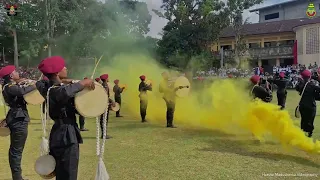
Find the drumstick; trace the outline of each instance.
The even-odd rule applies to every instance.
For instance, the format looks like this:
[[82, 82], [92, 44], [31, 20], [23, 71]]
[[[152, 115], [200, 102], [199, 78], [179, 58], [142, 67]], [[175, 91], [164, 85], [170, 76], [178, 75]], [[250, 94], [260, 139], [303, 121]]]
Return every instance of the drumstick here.
[[42, 78], [43, 76], [43, 72], [38, 80], [39, 82]]
[[91, 78], [92, 80], [93, 78], [97, 67], [100, 62], [101, 58], [102, 60], [103, 54], [95, 65]]

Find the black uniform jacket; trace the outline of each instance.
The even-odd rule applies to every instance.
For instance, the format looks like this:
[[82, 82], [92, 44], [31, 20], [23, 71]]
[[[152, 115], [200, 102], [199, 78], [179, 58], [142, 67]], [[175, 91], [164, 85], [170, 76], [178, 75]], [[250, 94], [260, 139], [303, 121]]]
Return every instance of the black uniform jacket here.
[[258, 98], [266, 102], [268, 102], [267, 99], [269, 96], [270, 98], [270, 92], [266, 89], [260, 86], [256, 85], [252, 88], [252, 90], [251, 94], [254, 98]]
[[14, 122], [20, 120], [26, 121], [30, 121], [26, 105], [28, 104], [26, 102], [22, 96], [36, 89], [35, 87], [31, 86], [25, 87], [21, 87], [15, 83], [10, 83], [8, 84], [3, 86], [3, 91], [2, 91], [4, 99], [6, 103], [10, 108], [10, 109], [7, 114], [6, 119], [7, 124], [9, 125], [12, 123], [16, 123]]
[[121, 99], [121, 93], [123, 92], [123, 88], [120, 88], [118, 84], [117, 84], [113, 87], [113, 91], [115, 94], [115, 99]]
[[299, 93], [301, 97], [301, 95], [302, 95], [301, 99], [299, 105], [304, 107], [311, 108], [316, 107], [316, 99], [318, 99], [320, 91], [320, 87], [315, 84], [317, 83], [313, 80], [309, 81], [309, 83], [307, 85], [303, 94], [303, 96], [302, 93], [303, 90], [305, 85], [308, 81], [302, 80], [301, 79], [296, 87], [296, 89]]
[[[64, 147], [68, 146], [72, 144], [81, 143], [83, 142], [82, 138], [80, 134], [80, 131], [76, 122], [76, 113], [78, 113], [75, 108], [74, 102], [74, 98], [77, 93], [84, 89], [84, 88], [80, 83], [68, 84], [67, 85], [63, 84], [53, 85], [52, 87], [53, 82], [50, 82], [49, 97], [48, 102], [49, 100], [49, 115], [51, 119], [55, 122], [52, 127], [49, 140], [50, 144], [50, 148], [60, 147]], [[44, 92], [39, 92], [42, 94], [47, 94]], [[44, 82], [43, 86], [45, 86], [46, 82]], [[37, 90], [41, 91], [41, 88]], [[40, 87], [42, 85], [37, 85]]]
[[147, 95], [147, 91], [152, 91], [152, 86], [148, 86], [143, 80], [142, 82], [140, 82], [138, 90], [140, 92], [140, 96], [139, 94], [140, 98], [142, 96], [146, 96]]
[[287, 86], [288, 84], [288, 80], [287, 80], [283, 78], [279, 79], [275, 79], [274, 81], [274, 84], [278, 85], [277, 86], [277, 93], [283, 93], [283, 95], [286, 91]]

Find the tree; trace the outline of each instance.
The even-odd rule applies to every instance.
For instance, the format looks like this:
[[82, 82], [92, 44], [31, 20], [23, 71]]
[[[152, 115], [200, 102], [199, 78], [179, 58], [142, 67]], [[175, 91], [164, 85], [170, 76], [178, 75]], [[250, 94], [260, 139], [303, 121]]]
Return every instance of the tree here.
[[[1, 18], [2, 20], [2, 29], [3, 37], [9, 38], [4, 34], [11, 34], [13, 43], [14, 61], [15, 66], [19, 66], [19, 49], [23, 49], [29, 46], [30, 42], [34, 43], [38, 43], [39, 38], [42, 36], [42, 31], [41, 27], [42, 17], [41, 10], [37, 6], [37, 4], [33, 4], [33, 1], [25, 1], [20, 4], [18, 8], [22, 13], [20, 13], [16, 16], [9, 16], [2, 14]], [[17, 40], [19, 36], [19, 41]]]
[[208, 46], [212, 41], [217, 39], [222, 28], [226, 27], [228, 24], [228, 18], [226, 18], [225, 4], [219, 0], [183, 0], [179, 1], [171, 0], [163, 0], [162, 9], [166, 12], [162, 15], [159, 11], [153, 11], [164, 17], [170, 22], [163, 28], [163, 35], [162, 40], [159, 41], [159, 52], [162, 57], [162, 61], [167, 61], [170, 57], [176, 54], [185, 54], [186, 56], [184, 65], [188, 63], [192, 56], [198, 55], [205, 51], [208, 51]]
[[230, 18], [231, 26], [233, 29], [235, 36], [235, 41], [234, 58], [236, 65], [236, 66], [240, 65], [240, 58], [247, 49], [244, 39], [242, 34], [243, 26], [248, 23], [248, 19], [244, 20], [242, 14], [243, 12], [251, 7], [256, 4], [260, 4], [263, 0], [228, 0], [227, 4], [229, 17]]

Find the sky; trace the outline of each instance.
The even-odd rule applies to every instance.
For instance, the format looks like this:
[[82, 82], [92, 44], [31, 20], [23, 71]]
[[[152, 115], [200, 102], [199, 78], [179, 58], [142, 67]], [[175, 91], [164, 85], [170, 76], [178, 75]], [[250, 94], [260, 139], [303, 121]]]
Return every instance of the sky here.
[[[162, 29], [166, 24], [167, 23], [166, 19], [161, 18], [156, 15], [156, 14], [152, 12], [152, 9], [155, 9], [160, 10], [160, 7], [162, 3], [162, 0], [139, 0], [147, 3], [149, 11], [152, 16], [151, 24], [149, 25], [150, 29], [150, 32], [147, 34], [150, 36], [159, 38], [162, 37], [158, 34], [161, 33]], [[289, 0], [264, 0], [264, 2], [251, 8], [252, 9], [254, 8], [267, 6], [280, 3], [282, 2], [291, 1]], [[249, 18], [249, 21], [253, 23], [257, 23], [259, 19], [258, 16], [259, 15], [255, 13], [251, 13], [248, 11], [246, 11], [243, 13], [244, 19]], [[224, 0], [222, 1], [226, 1], [228, 0]]]

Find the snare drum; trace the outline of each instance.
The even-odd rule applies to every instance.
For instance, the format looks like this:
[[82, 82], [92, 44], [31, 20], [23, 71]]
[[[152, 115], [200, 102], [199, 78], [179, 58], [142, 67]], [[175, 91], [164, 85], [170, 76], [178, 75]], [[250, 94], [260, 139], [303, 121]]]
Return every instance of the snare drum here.
[[55, 170], [56, 162], [53, 156], [49, 155], [45, 155], [40, 157], [36, 160], [35, 167], [35, 169], [36, 173], [40, 175], [43, 179], [51, 179], [55, 177]]

